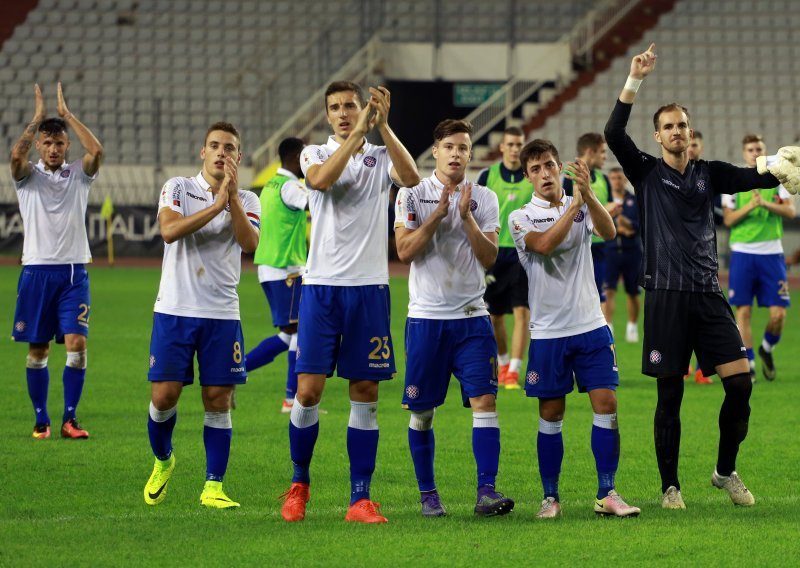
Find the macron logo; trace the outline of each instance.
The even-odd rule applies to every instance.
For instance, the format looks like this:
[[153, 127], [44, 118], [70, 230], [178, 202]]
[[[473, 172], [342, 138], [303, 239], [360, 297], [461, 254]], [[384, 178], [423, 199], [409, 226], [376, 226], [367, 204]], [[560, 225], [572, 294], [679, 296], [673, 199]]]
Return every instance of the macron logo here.
[[536, 219], [533, 220], [534, 223], [547, 223], [556, 222], [555, 218], [549, 217], [548, 218]]
[[662, 178], [662, 182], [667, 185], [676, 189], [680, 189], [680, 186], [669, 180], [665, 178]]

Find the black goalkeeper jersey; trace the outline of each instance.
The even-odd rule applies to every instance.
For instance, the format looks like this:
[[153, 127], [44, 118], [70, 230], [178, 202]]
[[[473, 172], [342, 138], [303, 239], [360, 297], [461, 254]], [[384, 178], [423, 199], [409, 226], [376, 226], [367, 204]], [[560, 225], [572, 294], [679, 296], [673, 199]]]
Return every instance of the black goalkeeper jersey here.
[[689, 162], [683, 174], [667, 165], [664, 161], [639, 150], [625, 131], [632, 107], [618, 100], [605, 127], [605, 136], [608, 147], [616, 157], [635, 190], [640, 214], [640, 232], [643, 243], [643, 255], [640, 273], [640, 285], [646, 289], [676, 290], [694, 292], [720, 292], [713, 207], [715, 194], [730, 194], [765, 187], [776, 187], [780, 182], [771, 174], [758, 174], [754, 168], [740, 168], [725, 162], [698, 160]]

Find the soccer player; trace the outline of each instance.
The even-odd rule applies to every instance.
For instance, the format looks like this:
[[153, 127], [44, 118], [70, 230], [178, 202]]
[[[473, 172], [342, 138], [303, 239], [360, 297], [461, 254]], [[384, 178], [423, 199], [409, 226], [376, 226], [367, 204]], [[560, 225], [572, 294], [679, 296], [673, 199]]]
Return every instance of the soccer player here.
[[[497, 194], [500, 205], [500, 216], [502, 220], [499, 237], [499, 250], [496, 263], [487, 273], [488, 284], [485, 298], [498, 347], [499, 383], [508, 389], [519, 389], [519, 374], [528, 339], [527, 325], [530, 319], [530, 313], [527, 301], [527, 278], [520, 264], [506, 221], [511, 212], [529, 201], [533, 193], [533, 188], [525, 176], [519, 158], [524, 141], [524, 132], [518, 127], [507, 127], [504, 132], [502, 141], [499, 147], [502, 157], [501, 161], [480, 172], [477, 181], [478, 185], [488, 187]], [[505, 314], [513, 314], [514, 321], [509, 359], [507, 335], [505, 321]]]
[[213, 508], [239, 507], [223, 491], [222, 484], [227, 468], [232, 436], [231, 403], [235, 385], [246, 383], [246, 375], [237, 289], [240, 278], [242, 252], [253, 253], [258, 245], [260, 224], [260, 202], [254, 193], [238, 189], [237, 167], [241, 159], [241, 138], [236, 128], [228, 122], [216, 122], [209, 127], [200, 154], [202, 169], [194, 178], [176, 177], [167, 181], [160, 194], [158, 216], [161, 235], [165, 242], [161, 281], [155, 304], [150, 349], [150, 379], [152, 396], [149, 409], [148, 428], [150, 443], [155, 459], [153, 471], [144, 489], [144, 501], [150, 505], [158, 505], [166, 496], [167, 486], [175, 466], [172, 437], [177, 417], [177, 406], [183, 387], [194, 382], [193, 361], [197, 354], [202, 399], [205, 411], [203, 437], [206, 454], [206, 482], [200, 498], [201, 505]]
[[[389, 126], [390, 94], [385, 87], [369, 88], [370, 98], [367, 102], [359, 85], [345, 80], [328, 85], [324, 97], [327, 119], [334, 133], [324, 145], [308, 145], [301, 154], [301, 165], [309, 192], [309, 206], [314, 222], [299, 318], [297, 361], [298, 389], [290, 416], [289, 439], [294, 472], [290, 489], [286, 493], [281, 512], [285, 521], [302, 521], [309, 498], [310, 464], [319, 430], [319, 406], [326, 380], [336, 370], [339, 376], [348, 380], [351, 405], [347, 435], [351, 488], [347, 522], [387, 523], [370, 497], [370, 483], [375, 468], [378, 440], [377, 406], [379, 381], [393, 378], [395, 368], [389, 318], [390, 306], [387, 250], [388, 198], [392, 179], [401, 187], [413, 187], [420, 182], [415, 162]], [[379, 132], [386, 146], [373, 145], [364, 138], [375, 127]]]
[[687, 149], [687, 155], [689, 160], [700, 160], [704, 151], [704, 142], [702, 133], [698, 130], [693, 130], [693, 135]]
[[615, 298], [618, 282], [621, 275], [627, 297], [627, 310], [628, 318], [625, 337], [627, 342], [637, 343], [639, 339], [638, 327], [639, 295], [638, 275], [642, 256], [642, 247], [639, 235], [639, 222], [638, 207], [635, 195], [627, 187], [627, 181], [621, 168], [615, 167], [610, 170], [608, 175], [613, 203], [619, 207], [612, 213], [618, 237], [606, 243], [606, 276], [605, 280], [606, 306], [606, 316], [609, 322], [613, 321], [615, 306]]
[[678, 478], [678, 463], [681, 431], [680, 410], [684, 388], [683, 378], [693, 350], [697, 353], [699, 365], [706, 376], [720, 374], [725, 393], [719, 417], [720, 440], [716, 466], [711, 484], [727, 492], [735, 505], [754, 505], [754, 498], [735, 470], [739, 447], [746, 437], [750, 412], [749, 400], [752, 388], [745, 349], [730, 307], [720, 291], [713, 211], [713, 196], [717, 193], [731, 193], [779, 185], [775, 176], [717, 161], [689, 160], [687, 152], [692, 136], [688, 111], [676, 103], [664, 105], [654, 113], [654, 137], [661, 147], [661, 157], [657, 158], [638, 149], [625, 130], [636, 94], [642, 82], [654, 69], [656, 61], [655, 43], [647, 51], [632, 58], [628, 78], [605, 128], [606, 140], [633, 186], [639, 202], [644, 250], [640, 283], [646, 290], [642, 373], [657, 378], [657, 402], [654, 421], [655, 450], [662, 482], [662, 507], [670, 509], [685, 509]]
[[[582, 135], [578, 138], [576, 146], [578, 157], [591, 171], [591, 187], [600, 202], [609, 212], [612, 216], [618, 214], [621, 208], [610, 199], [610, 183], [608, 178], [601, 170], [607, 160], [607, 146], [602, 134], [591, 132]], [[591, 248], [594, 276], [602, 310], [613, 334], [613, 327], [611, 318], [606, 312], [606, 306], [607, 298], [605, 293], [606, 269], [606, 245], [604, 240], [597, 235], [593, 235]], [[568, 196], [573, 194], [572, 180], [566, 175], [563, 186]]]
[[558, 485], [564, 451], [562, 431], [566, 395], [573, 390], [573, 376], [580, 392], [588, 392], [594, 415], [590, 440], [598, 477], [598, 490], [593, 510], [598, 514], [622, 517], [639, 515], [640, 509], [626, 504], [615, 488], [615, 477], [619, 460], [620, 442], [615, 391], [619, 382], [613, 339], [600, 307], [591, 259], [591, 238], [594, 233], [607, 240], [615, 237], [615, 229], [611, 216], [591, 188], [591, 172], [586, 163], [578, 158], [565, 169], [575, 191], [573, 196], [567, 196], [561, 184], [562, 167], [558, 151], [550, 141], [538, 139], [527, 143], [521, 154], [521, 161], [534, 188], [534, 195], [530, 203], [512, 213], [508, 222], [529, 281], [529, 304], [531, 308], [531, 339], [525, 385], [526, 396], [539, 398], [539, 420], [537, 451], [544, 496], [537, 518], [556, 518], [562, 513]]
[[[60, 82], [57, 88], [57, 118], [46, 118], [45, 102], [39, 84], [35, 85], [35, 115], [11, 151], [10, 166], [15, 185], [25, 232], [22, 259], [23, 268], [20, 276], [12, 336], [14, 340], [29, 343], [26, 365], [28, 392], [35, 411], [34, 439], [50, 438], [50, 419], [47, 409], [49, 380], [48, 359], [51, 339], [66, 346], [66, 365], [63, 372], [64, 402], [61, 437], [74, 439], [89, 438], [89, 433], [78, 424], [76, 413], [85, 381], [90, 308], [89, 277], [84, 265], [92, 260], [84, 222], [89, 190], [97, 176], [103, 157], [103, 147], [94, 135], [67, 107]], [[68, 127], [72, 128], [86, 153], [79, 159], [68, 163], [67, 154], [70, 144]], [[34, 143], [41, 159], [35, 164], [27, 159]]]
[[466, 180], [466, 168], [471, 158], [471, 124], [461, 120], [448, 119], [439, 123], [433, 131], [436, 166], [433, 175], [414, 187], [401, 189], [397, 197], [395, 229], [398, 255], [402, 262], [411, 264], [409, 283], [409, 310], [406, 326], [405, 348], [407, 360], [403, 406], [411, 411], [408, 439], [419, 488], [423, 516], [443, 516], [447, 513], [441, 502], [434, 478], [434, 460], [435, 444], [433, 422], [435, 409], [444, 403], [452, 373], [460, 380], [463, 405], [473, 410], [472, 444], [477, 468], [477, 500], [474, 510], [480, 516], [504, 515], [512, 511], [515, 502], [494, 490], [500, 455], [500, 435], [496, 407], [497, 380], [496, 373], [497, 346], [483, 297], [485, 286], [484, 270], [492, 266], [498, 254], [499, 208], [497, 195], [487, 188]]
[[273, 361], [276, 356], [288, 349], [288, 367], [285, 398], [280, 411], [287, 414], [291, 412], [297, 386], [297, 375], [295, 371], [297, 340], [297, 326], [301, 289], [301, 276], [304, 271], [307, 256], [306, 233], [306, 209], [308, 201], [308, 189], [298, 180], [302, 173], [300, 166], [300, 154], [305, 146], [304, 142], [297, 138], [286, 138], [280, 142], [278, 149], [281, 166], [263, 188], [260, 197], [263, 227], [254, 260], [258, 268], [258, 277], [271, 309], [273, 325], [279, 328], [279, 333], [265, 339], [245, 356], [245, 360], [248, 373]]
[[[786, 267], [781, 240], [783, 233], [783, 219], [795, 218], [796, 212], [793, 198], [782, 186], [752, 190], [727, 196], [723, 203], [725, 223], [731, 230], [730, 238], [731, 254], [728, 300], [735, 307], [736, 319], [747, 352], [752, 382], [756, 379], [751, 320], [753, 298], [758, 298], [758, 306], [769, 308], [769, 318], [758, 353], [761, 360], [764, 377], [771, 382], [777, 375], [772, 352], [780, 339], [786, 316], [786, 310], [790, 303]], [[766, 146], [761, 136], [749, 134], [742, 139], [743, 157], [748, 167], [755, 168], [757, 157], [766, 155]]]

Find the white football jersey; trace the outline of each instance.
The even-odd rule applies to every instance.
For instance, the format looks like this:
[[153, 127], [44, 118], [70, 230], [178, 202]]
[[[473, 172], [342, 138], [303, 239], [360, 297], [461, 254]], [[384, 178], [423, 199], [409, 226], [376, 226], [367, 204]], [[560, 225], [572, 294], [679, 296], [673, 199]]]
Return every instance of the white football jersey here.
[[82, 167], [82, 158], [67, 164], [66, 162], [54, 172], [47, 170], [41, 160], [36, 164], [29, 162], [30, 174], [21, 180], [15, 182], [24, 229], [22, 265], [84, 264], [92, 261], [87, 235], [85, 217], [90, 187], [97, 176], [87, 176]]
[[544, 232], [553, 226], [566, 212], [573, 198], [569, 196], [562, 196], [561, 205], [556, 207], [534, 195], [530, 203], [510, 214], [508, 222], [521, 262], [528, 276], [529, 300], [531, 319], [529, 326], [532, 339], [546, 339], [572, 336], [591, 331], [606, 325], [601, 309], [595, 281], [591, 253], [591, 239], [593, 224], [585, 204], [575, 216], [570, 229], [563, 242], [548, 256], [525, 250], [524, 236], [530, 232]]
[[311, 237], [304, 284], [354, 286], [388, 284], [388, 222], [389, 192], [392, 182], [390, 173], [393, 166], [386, 147], [373, 145], [366, 141], [358, 154], [351, 156], [340, 178], [326, 191], [314, 191], [306, 178], [310, 166], [323, 164], [340, 146], [331, 135], [326, 145], [307, 145], [301, 153], [301, 164], [309, 189], [309, 207], [312, 219]]
[[[489, 315], [483, 299], [485, 288], [485, 272], [472, 249], [464, 229], [458, 205], [466, 179], [451, 197], [447, 216], [440, 223], [432, 238], [411, 263], [409, 282], [409, 299], [408, 316], [415, 318], [438, 319], [455, 319]], [[396, 216], [395, 226], [403, 226], [407, 229], [415, 230], [429, 218], [438, 205], [444, 186], [435, 174], [414, 187], [400, 189], [395, 206]], [[481, 231], [486, 233], [499, 232], [499, 208], [497, 195], [486, 187], [473, 184], [471, 206], [472, 213]]]
[[[198, 231], [183, 237], [172, 243], [165, 243], [160, 286], [154, 308], [155, 312], [179, 316], [231, 320], [240, 319], [237, 289], [241, 271], [241, 248], [234, 237], [230, 211], [226, 208]], [[186, 217], [213, 206], [214, 197], [208, 182], [199, 174], [192, 178], [177, 177], [168, 180], [162, 189], [159, 201], [159, 211], [166, 207]], [[239, 194], [243, 207], [251, 223], [259, 230], [261, 209], [258, 197], [252, 192], [239, 189]]]

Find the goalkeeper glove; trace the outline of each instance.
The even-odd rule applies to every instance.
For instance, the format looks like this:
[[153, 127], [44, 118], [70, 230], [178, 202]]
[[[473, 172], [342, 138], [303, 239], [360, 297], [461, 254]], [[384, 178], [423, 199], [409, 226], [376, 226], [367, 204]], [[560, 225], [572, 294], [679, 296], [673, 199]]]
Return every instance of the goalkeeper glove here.
[[787, 146], [779, 149], [777, 155], [771, 156], [759, 156], [756, 161], [757, 171], [761, 174], [770, 173], [774, 175], [786, 189], [792, 194], [797, 194], [800, 189], [800, 147], [794, 146]]

